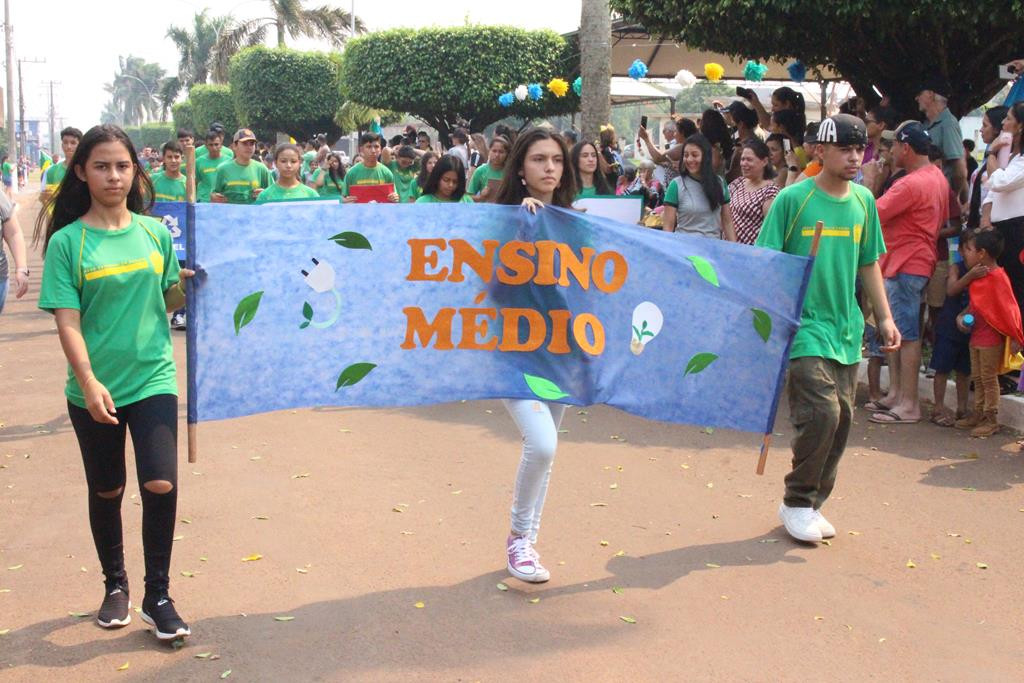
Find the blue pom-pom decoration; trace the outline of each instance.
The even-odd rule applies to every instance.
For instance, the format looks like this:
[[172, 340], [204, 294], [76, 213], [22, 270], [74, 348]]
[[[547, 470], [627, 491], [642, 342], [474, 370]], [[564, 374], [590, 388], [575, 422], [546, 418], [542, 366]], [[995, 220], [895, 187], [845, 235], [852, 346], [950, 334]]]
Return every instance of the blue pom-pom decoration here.
[[629, 69], [629, 76], [634, 79], [638, 80], [645, 77], [648, 72], [648, 66], [641, 60], [636, 58]]
[[531, 100], [536, 101], [540, 100], [543, 96], [543, 88], [541, 84], [537, 83], [533, 83], [528, 85], [528, 95]]
[[744, 70], [744, 79], [748, 81], [757, 82], [762, 81], [768, 70], [767, 66], [753, 60], [747, 60]]
[[807, 71], [805, 65], [799, 60], [788, 65], [787, 70], [792, 81], [799, 83], [805, 80]]
[[515, 95], [511, 92], [506, 92], [499, 96], [498, 99], [499, 105], [506, 108], [510, 107], [514, 104], [515, 100]]

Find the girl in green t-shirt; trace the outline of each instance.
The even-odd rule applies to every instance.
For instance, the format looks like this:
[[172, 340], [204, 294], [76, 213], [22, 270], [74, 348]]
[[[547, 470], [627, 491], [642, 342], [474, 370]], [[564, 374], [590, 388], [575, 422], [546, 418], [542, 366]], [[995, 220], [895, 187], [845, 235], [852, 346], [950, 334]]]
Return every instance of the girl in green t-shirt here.
[[423, 189], [427, 182], [433, 169], [437, 162], [439, 157], [435, 152], [429, 151], [420, 157], [420, 170], [411, 188], [413, 201], [423, 194]]
[[422, 195], [414, 203], [472, 203], [472, 197], [466, 193], [466, 186], [465, 167], [461, 159], [452, 155], [445, 155], [438, 160], [425, 184], [422, 189]]
[[346, 171], [339, 155], [331, 152], [326, 158], [327, 168], [318, 167], [312, 176], [311, 187], [317, 191], [321, 197], [330, 197], [340, 199], [343, 195], [343, 181]]
[[273, 161], [278, 174], [276, 181], [258, 195], [255, 204], [319, 198], [319, 194], [312, 188], [301, 183], [299, 179], [302, 163], [301, 149], [295, 144], [283, 144], [277, 146], [274, 151]]
[[575, 176], [577, 193], [576, 198], [595, 197], [599, 195], [610, 195], [614, 194], [604, 174], [598, 172], [598, 160], [599, 152], [595, 144], [589, 141], [581, 141], [572, 148], [570, 155], [572, 170]]
[[86, 474], [90, 526], [105, 580], [104, 597], [96, 619], [103, 628], [118, 628], [130, 623], [131, 615], [120, 510], [126, 484], [125, 445], [127, 430], [131, 433], [141, 496], [146, 588], [140, 614], [162, 641], [190, 636], [190, 629], [177, 613], [169, 594], [169, 573], [177, 498], [177, 381], [167, 313], [185, 305], [184, 283], [194, 272], [180, 268], [168, 230], [159, 221], [144, 215], [149, 207], [144, 197], [154, 195], [150, 180], [140, 166], [130, 138], [117, 126], [103, 125], [88, 130], [68, 164], [70, 170], [53, 199], [53, 214], [41, 212], [36, 224], [35, 240], [44, 236], [45, 265], [38, 307], [54, 314], [61, 344], [70, 367], [66, 386], [69, 416], [78, 440]]

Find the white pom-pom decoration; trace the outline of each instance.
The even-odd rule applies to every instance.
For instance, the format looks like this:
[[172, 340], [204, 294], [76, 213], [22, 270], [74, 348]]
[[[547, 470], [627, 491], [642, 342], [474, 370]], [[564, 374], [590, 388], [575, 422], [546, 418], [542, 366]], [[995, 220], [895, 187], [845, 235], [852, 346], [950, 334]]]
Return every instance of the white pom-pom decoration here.
[[525, 101], [528, 96], [528, 88], [526, 84], [521, 84], [515, 89], [514, 93], [517, 100], [521, 101]]
[[682, 69], [676, 74], [675, 79], [679, 85], [686, 89], [693, 87], [697, 82], [697, 78], [690, 70]]

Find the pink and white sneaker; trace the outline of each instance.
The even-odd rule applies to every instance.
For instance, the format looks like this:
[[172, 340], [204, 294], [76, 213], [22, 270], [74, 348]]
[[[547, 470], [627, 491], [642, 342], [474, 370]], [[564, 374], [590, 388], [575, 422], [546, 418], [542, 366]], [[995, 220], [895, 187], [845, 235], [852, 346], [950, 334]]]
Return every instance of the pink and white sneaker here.
[[512, 576], [526, 582], [537, 583], [542, 583], [550, 580], [550, 572], [540, 564], [539, 556], [533, 547], [529, 539], [525, 537], [510, 535], [507, 540], [507, 569]]

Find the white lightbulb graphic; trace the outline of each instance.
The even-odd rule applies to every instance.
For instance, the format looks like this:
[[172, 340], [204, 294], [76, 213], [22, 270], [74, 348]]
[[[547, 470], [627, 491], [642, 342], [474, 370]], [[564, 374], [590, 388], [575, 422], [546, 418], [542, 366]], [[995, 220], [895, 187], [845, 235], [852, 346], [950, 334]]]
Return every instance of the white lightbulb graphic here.
[[663, 325], [663, 315], [658, 306], [651, 302], [645, 301], [638, 305], [634, 310], [632, 317], [632, 331], [630, 349], [634, 355], [640, 355], [643, 351], [644, 347], [660, 333]]

